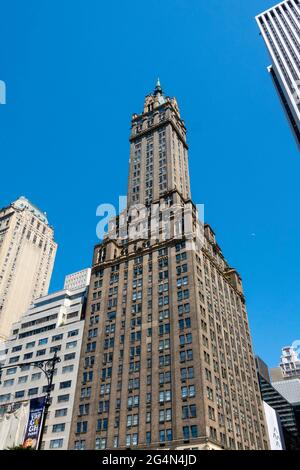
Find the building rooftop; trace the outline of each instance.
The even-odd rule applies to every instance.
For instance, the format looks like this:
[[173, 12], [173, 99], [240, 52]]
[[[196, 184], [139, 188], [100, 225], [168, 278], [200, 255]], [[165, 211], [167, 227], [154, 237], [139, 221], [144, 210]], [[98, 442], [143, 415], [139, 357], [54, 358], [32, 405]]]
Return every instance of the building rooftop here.
[[286, 4], [288, 0], [283, 0], [285, 1], [281, 1], [274, 5], [268, 9], [262, 12], [255, 17], [257, 18], [261, 16], [264, 15], [269, 12], [274, 10], [276, 8], [280, 6], [281, 5]]
[[22, 196], [20, 196], [17, 200], [12, 203], [11, 206], [17, 209], [21, 210], [28, 209], [38, 218], [44, 223], [48, 225], [49, 225], [47, 217], [46, 212], [42, 212], [38, 207], [29, 201], [26, 197]]
[[272, 382], [272, 386], [288, 401], [292, 404], [300, 403], [300, 379], [290, 379], [288, 380], [284, 380], [276, 382]]

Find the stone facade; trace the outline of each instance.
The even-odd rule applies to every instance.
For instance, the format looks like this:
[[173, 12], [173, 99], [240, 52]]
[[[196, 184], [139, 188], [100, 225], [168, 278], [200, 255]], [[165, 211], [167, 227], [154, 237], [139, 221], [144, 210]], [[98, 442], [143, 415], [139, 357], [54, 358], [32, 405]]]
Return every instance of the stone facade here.
[[53, 228], [49, 225], [46, 215], [24, 197], [20, 198], [7, 207], [0, 209], [0, 339], [4, 340], [9, 337], [12, 324], [17, 321], [26, 311], [34, 299], [47, 294], [51, 277], [57, 246], [54, 240]]
[[[263, 412], [254, 359], [241, 279], [238, 273], [226, 263], [211, 227], [198, 221], [197, 209], [190, 199], [187, 149], [185, 128], [175, 99], [165, 98], [159, 82], [154, 92], [146, 97], [142, 115], [133, 115], [132, 124], [127, 211], [111, 223], [108, 235], [95, 247], [80, 366], [69, 445], [70, 449], [138, 448], [260, 449], [268, 448]], [[165, 212], [169, 215], [169, 230], [167, 234], [163, 224]], [[86, 403], [84, 414], [79, 406]], [[154, 232], [152, 217], [156, 213]]]

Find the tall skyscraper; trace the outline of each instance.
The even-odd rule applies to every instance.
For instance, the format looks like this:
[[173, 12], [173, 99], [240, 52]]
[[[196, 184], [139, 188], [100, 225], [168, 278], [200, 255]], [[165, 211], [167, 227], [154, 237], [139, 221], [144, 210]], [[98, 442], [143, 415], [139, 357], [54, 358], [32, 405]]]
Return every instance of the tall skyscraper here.
[[24, 197], [21, 197], [7, 207], [0, 210], [0, 339], [4, 340], [9, 336], [11, 325], [21, 317], [35, 299], [43, 295], [47, 294], [53, 267], [57, 246], [53, 238], [53, 228], [49, 225], [46, 215]]
[[257, 379], [241, 279], [239, 275], [225, 260], [211, 228], [198, 220], [196, 206], [191, 202], [188, 163], [188, 148], [186, 140], [186, 129], [175, 98], [165, 97], [158, 81], [153, 93], [146, 96], [142, 114], [133, 114], [130, 141], [130, 157], [128, 187], [128, 207], [109, 225], [109, 232], [101, 243], [95, 246], [87, 312], [69, 448], [74, 449], [137, 448], [261, 449], [268, 447], [261, 398]]
[[[46, 450], [53, 449], [67, 450], [77, 377], [83, 331], [87, 292], [90, 278], [90, 268], [66, 276], [64, 289], [42, 297], [36, 300], [18, 322], [13, 324], [11, 335], [6, 343], [6, 356], [3, 362], [7, 368], [2, 371], [0, 390], [0, 449], [7, 448], [7, 441], [11, 440], [9, 426], [10, 420], [22, 404], [26, 404], [30, 400], [45, 395], [47, 387], [47, 379], [40, 369], [26, 363], [53, 358], [55, 351], [61, 360], [56, 366], [51, 395], [51, 403], [46, 422], [46, 431], [43, 436], [42, 448]], [[23, 434], [20, 430], [19, 436], [22, 440]], [[24, 443], [20, 441], [13, 444], [18, 445]], [[17, 363], [23, 363], [22, 367], [18, 367]]]
[[298, 145], [300, 149], [300, 0], [286, 0], [255, 17], [272, 60], [272, 65], [268, 68], [284, 108]]

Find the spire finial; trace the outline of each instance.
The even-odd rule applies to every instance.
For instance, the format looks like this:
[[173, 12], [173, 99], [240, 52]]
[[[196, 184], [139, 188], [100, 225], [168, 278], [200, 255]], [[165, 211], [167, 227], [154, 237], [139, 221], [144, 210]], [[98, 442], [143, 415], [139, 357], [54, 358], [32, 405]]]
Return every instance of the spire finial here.
[[155, 95], [159, 93], [160, 94], [162, 94], [162, 88], [161, 86], [159, 77], [158, 77], [156, 85], [154, 92]]

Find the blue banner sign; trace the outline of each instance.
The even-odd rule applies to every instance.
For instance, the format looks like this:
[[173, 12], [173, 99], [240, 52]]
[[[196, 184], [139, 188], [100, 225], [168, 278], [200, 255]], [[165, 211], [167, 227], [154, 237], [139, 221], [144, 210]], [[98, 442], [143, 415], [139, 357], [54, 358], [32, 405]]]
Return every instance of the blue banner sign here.
[[40, 434], [42, 421], [45, 407], [45, 397], [38, 397], [40, 398], [30, 399], [30, 408], [29, 417], [25, 434], [24, 440], [23, 447], [29, 447], [33, 449], [37, 449], [39, 441]]

